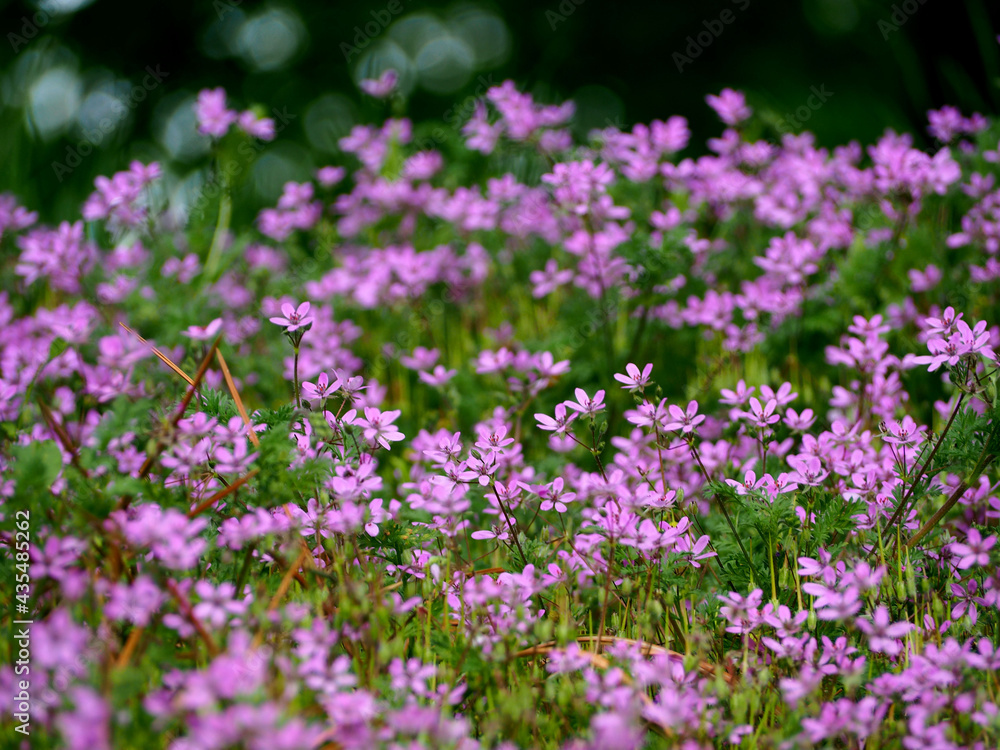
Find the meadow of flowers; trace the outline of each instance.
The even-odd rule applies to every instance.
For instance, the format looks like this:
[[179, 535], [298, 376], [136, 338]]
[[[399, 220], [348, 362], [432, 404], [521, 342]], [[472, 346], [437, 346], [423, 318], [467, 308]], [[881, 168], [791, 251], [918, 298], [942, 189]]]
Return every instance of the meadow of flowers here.
[[[96, 184], [77, 221], [47, 227], [12, 195], [0, 197], [0, 535], [4, 618], [0, 683], [3, 747], [80, 749], [505, 748], [996, 748], [1000, 742], [1000, 575], [995, 568], [1000, 478], [1000, 326], [1000, 126], [949, 107], [929, 113], [930, 151], [891, 131], [874, 144], [818, 148], [809, 133], [773, 135], [736, 90], [706, 97], [723, 125], [699, 158], [684, 117], [592, 133], [586, 144], [571, 137], [572, 103], [542, 105], [507, 81], [476, 102], [471, 118], [451, 129], [399, 118], [356, 128], [340, 142], [344, 159], [285, 191], [250, 227], [235, 221], [240, 180], [277, 128], [218, 89], [202, 91], [196, 109], [200, 132], [213, 143], [213, 162], [186, 212], [171, 199], [169, 165], [135, 163]], [[368, 100], [393, 102], [392, 73], [362, 86]]]

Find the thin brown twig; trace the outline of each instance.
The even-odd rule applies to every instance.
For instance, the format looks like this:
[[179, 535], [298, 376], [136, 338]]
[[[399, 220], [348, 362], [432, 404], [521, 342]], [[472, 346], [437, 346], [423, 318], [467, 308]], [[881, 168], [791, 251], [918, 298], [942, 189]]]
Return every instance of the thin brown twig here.
[[[290, 565], [269, 604], [267, 610], [269, 613], [275, 611], [281, 600], [287, 592], [295, 573], [298, 573], [300, 567], [303, 567], [310, 553], [307, 547], [300, 551], [299, 555], [294, 562]], [[262, 627], [255, 636], [252, 642], [251, 650], [255, 651], [262, 645], [265, 630]]]
[[222, 354], [221, 350], [216, 350], [216, 355], [225, 380], [237, 408], [238, 412], [248, 429], [247, 430], [248, 437], [255, 447], [260, 447], [260, 443], [252, 424], [233, 379], [228, 366]]
[[206, 509], [235, 491], [260, 472], [258, 468], [253, 470], [235, 480], [229, 485], [218, 491], [187, 513], [188, 518], [194, 518]]
[[161, 351], [157, 347], [150, 346], [149, 342], [128, 326], [122, 322], [119, 322], [119, 325], [134, 336], [141, 342], [147, 345], [157, 357], [177, 374], [181, 376], [189, 385], [193, 385], [194, 381], [177, 365], [171, 360]]
[[[172, 426], [175, 427], [185, 412], [204, 376], [221, 340], [221, 335], [216, 338], [205, 357], [202, 361], [196, 374], [171, 421]], [[147, 477], [156, 459], [166, 444], [161, 440], [157, 444], [153, 452], [147, 458], [140, 469], [139, 477], [143, 479]]]
[[167, 590], [176, 601], [181, 612], [188, 621], [195, 629], [199, 636], [205, 643], [210, 653], [213, 657], [219, 653], [219, 649], [214, 640], [194, 614], [193, 609], [187, 599], [180, 591], [173, 580], [168, 580], [166, 584]]
[[86, 468], [82, 466], [79, 460], [79, 455], [77, 447], [63, 425], [60, 424], [48, 406], [39, 398], [37, 402], [44, 420], [46, 422], [53, 434], [70, 456], [71, 464], [79, 470], [84, 477], [89, 480], [90, 475]]
[[135, 650], [141, 637], [145, 629], [141, 626], [133, 628], [125, 645], [116, 662], [115, 667], [120, 669], [126, 666]]

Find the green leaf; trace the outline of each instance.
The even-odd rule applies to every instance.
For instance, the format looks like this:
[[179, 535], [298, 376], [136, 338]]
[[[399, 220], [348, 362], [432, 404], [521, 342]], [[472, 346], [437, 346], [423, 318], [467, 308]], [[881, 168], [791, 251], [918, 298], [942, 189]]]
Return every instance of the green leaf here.
[[47, 492], [62, 469], [62, 455], [54, 441], [36, 441], [26, 445], [14, 446], [11, 450], [14, 459], [12, 467], [15, 485], [13, 504], [16, 508], [28, 508], [34, 501], [45, 499]]

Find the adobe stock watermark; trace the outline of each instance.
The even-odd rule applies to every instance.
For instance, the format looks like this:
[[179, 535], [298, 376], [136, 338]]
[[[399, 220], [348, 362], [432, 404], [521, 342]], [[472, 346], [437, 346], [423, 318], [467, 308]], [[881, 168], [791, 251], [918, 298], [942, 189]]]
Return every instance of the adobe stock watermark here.
[[349, 63], [353, 56], [360, 55], [362, 51], [370, 45], [372, 41], [384, 31], [396, 16], [400, 15], [403, 10], [403, 0], [389, 0], [384, 9], [369, 11], [372, 19], [361, 26], [354, 26], [353, 45], [347, 42], [342, 42], [339, 49], [344, 55], [345, 61]]
[[811, 94], [806, 100], [805, 104], [796, 108], [793, 114], [785, 113], [783, 117], [779, 119], [776, 125], [776, 130], [781, 134], [794, 132], [810, 119], [813, 113], [819, 109], [833, 96], [833, 92], [828, 90], [823, 83], [818, 88], [814, 86], [810, 87]]
[[[705, 28], [694, 35], [689, 35], [686, 39], [687, 44], [683, 52], [674, 52], [671, 57], [679, 72], [683, 72], [685, 66], [692, 64], [711, 44], [723, 34], [726, 28], [736, 20], [736, 14], [731, 8], [725, 8], [719, 14], [717, 18], [704, 20], [701, 25]], [[750, 5], [751, 0], [731, 0], [731, 3], [737, 7], [739, 11], [745, 11]]]
[[877, 20], [877, 26], [882, 35], [883, 40], [888, 40], [890, 34], [899, 31], [901, 26], [907, 22], [927, 0], [905, 0], [901, 3], [891, 5], [892, 12], [888, 20], [884, 19]]
[[59, 182], [61, 182], [92, 153], [115, 128], [126, 112], [133, 110], [146, 99], [149, 93], [154, 90], [170, 75], [161, 69], [160, 65], [145, 67], [146, 74], [140, 83], [133, 87], [127, 96], [114, 99], [111, 106], [113, 117], [109, 116], [101, 118], [93, 129], [84, 131], [82, 139], [74, 146], [66, 146], [66, 156], [62, 162], [52, 162], [52, 167]]
[[51, 15], [43, 10], [39, 10], [30, 17], [24, 16], [21, 18], [22, 26], [19, 34], [11, 32], [7, 34], [7, 38], [11, 45], [14, 53], [17, 54], [23, 47], [27, 46], [52, 19]]
[[547, 10], [545, 14], [546, 19], [549, 23], [551, 31], [555, 31], [559, 24], [564, 23], [586, 0], [561, 0], [556, 9], [557, 10]]

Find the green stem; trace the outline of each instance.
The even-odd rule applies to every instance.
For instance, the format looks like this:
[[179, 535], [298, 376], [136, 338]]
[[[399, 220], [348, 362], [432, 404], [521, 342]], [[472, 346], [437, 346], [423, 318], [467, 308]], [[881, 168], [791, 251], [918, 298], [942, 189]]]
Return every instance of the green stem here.
[[515, 544], [521, 556], [522, 562], [522, 566], [527, 564], [527, 558], [518, 538], [518, 531], [514, 524], [495, 487], [495, 482], [493, 488], [494, 494], [497, 499], [498, 504], [502, 511], [508, 526], [508, 528]]
[[906, 543], [902, 549], [907, 550], [911, 549], [925, 536], [930, 532], [951, 509], [968, 489], [990, 465], [997, 456], [990, 450], [1000, 429], [1000, 420], [995, 420], [992, 431], [987, 438], [981, 453], [970, 477], [962, 481], [945, 503]]
[[299, 347], [295, 345], [294, 349], [293, 372], [293, 379], [294, 397], [297, 408], [301, 409], [301, 403], [299, 390], [298, 371]]
[[219, 264], [232, 216], [232, 201], [228, 180], [224, 176], [218, 217], [211, 245], [204, 268], [204, 277], [208, 280], [214, 280]]
[[770, 573], [772, 589], [772, 598], [774, 602], [778, 602], [774, 560], [773, 538], [770, 534], [768, 537], [768, 552], [770, 569]]
[[250, 566], [253, 558], [253, 554], [256, 544], [251, 544], [247, 549], [244, 558], [243, 563], [237, 577], [235, 584], [236, 595], [241, 595], [248, 575]]
[[[733, 536], [739, 547], [744, 557], [751, 572], [753, 571], [753, 566], [751, 557], [745, 548], [725, 505], [722, 495], [716, 494], [717, 503], [724, 517], [732, 532]], [[692, 440], [690, 440], [689, 445], [704, 477], [707, 485], [711, 481], [710, 477]]]
[[916, 472], [906, 492], [903, 496], [898, 507], [887, 523], [884, 531], [888, 534], [894, 524], [902, 517], [911, 496], [917, 484], [930, 465], [951, 427], [962, 405], [965, 395], [962, 391], [956, 404], [942, 433], [927, 458]]

